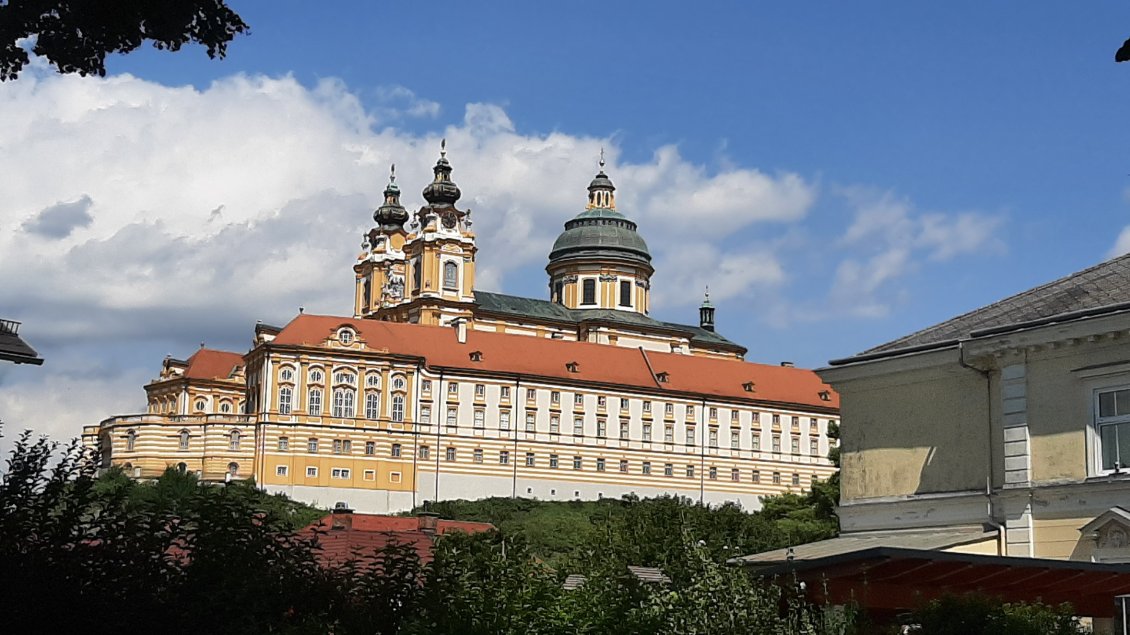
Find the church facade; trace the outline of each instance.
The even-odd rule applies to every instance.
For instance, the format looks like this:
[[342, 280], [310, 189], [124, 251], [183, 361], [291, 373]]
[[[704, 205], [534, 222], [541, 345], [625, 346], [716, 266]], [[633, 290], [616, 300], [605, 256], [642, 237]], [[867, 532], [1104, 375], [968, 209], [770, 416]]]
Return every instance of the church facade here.
[[365, 512], [401, 511], [430, 500], [511, 496], [563, 500], [671, 493], [711, 503], [733, 501], [757, 509], [761, 495], [805, 490], [814, 480], [830, 476], [828, 426], [838, 420], [838, 396], [810, 370], [745, 362], [746, 349], [716, 333], [709, 299], [700, 307], [698, 325], [675, 324], [650, 318], [651, 254], [635, 223], [616, 209], [614, 186], [603, 166], [589, 185], [585, 209], [568, 221], [549, 253], [547, 301], [475, 290], [476, 238], [444, 148], [423, 193], [426, 203], [412, 215], [402, 205], [393, 175], [356, 261], [354, 314], [350, 316], [300, 314], [283, 327], [256, 324], [252, 349], [244, 354], [202, 348], [185, 360], [165, 359], [159, 377], [147, 385], [148, 412], [109, 418], [84, 430], [84, 443], [100, 450], [104, 461], [140, 478], [156, 477], [170, 466], [208, 479], [254, 478], [264, 488], [327, 507], [339, 501]]

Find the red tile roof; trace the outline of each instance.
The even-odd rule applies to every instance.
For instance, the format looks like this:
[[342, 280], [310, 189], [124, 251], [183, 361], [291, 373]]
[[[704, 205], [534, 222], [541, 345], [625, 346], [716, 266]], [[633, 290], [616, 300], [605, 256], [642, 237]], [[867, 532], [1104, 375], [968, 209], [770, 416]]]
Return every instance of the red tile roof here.
[[372, 557], [376, 551], [393, 542], [414, 548], [422, 563], [431, 561], [435, 536], [454, 532], [477, 533], [491, 530], [495, 528], [491, 523], [438, 520], [435, 534], [422, 531], [418, 517], [398, 517], [355, 513], [349, 512], [328, 515], [302, 530], [307, 535], [318, 532], [321, 549], [318, 559], [324, 564], [340, 564], [352, 559], [364, 561]]
[[[572, 382], [593, 382], [708, 395], [726, 398], [784, 403], [831, 409], [839, 408], [838, 395], [811, 370], [715, 358], [649, 351], [645, 354], [635, 348], [479, 331], [468, 329], [466, 343], [460, 344], [454, 328], [319, 315], [301, 314], [284, 327], [273, 342], [284, 345], [320, 346], [343, 325], [352, 326], [369, 350], [385, 350], [390, 353], [424, 358], [428, 368], [446, 368], [557, 379]], [[667, 383], [657, 382], [651, 371], [667, 374]], [[576, 373], [568, 369], [575, 362]]]
[[187, 361], [187, 367], [184, 372], [185, 378], [198, 379], [228, 379], [236, 367], [243, 365], [243, 355], [233, 352], [202, 348], [196, 351]]

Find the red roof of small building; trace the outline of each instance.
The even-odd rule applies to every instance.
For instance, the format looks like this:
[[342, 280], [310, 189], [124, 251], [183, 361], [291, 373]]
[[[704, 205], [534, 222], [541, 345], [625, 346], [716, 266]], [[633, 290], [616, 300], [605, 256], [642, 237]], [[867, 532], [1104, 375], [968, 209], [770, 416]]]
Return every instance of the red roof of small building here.
[[319, 560], [325, 565], [340, 564], [352, 559], [364, 562], [372, 557], [379, 550], [392, 543], [413, 547], [422, 563], [428, 563], [432, 558], [435, 536], [456, 532], [477, 533], [496, 529], [491, 523], [443, 520], [437, 518], [435, 531], [427, 531], [421, 528], [425, 521], [419, 517], [401, 517], [343, 512], [329, 514], [302, 530], [307, 534], [318, 533], [320, 547]]
[[243, 355], [238, 353], [204, 348], [199, 348], [187, 361], [187, 367], [184, 372], [184, 377], [194, 379], [229, 379], [235, 368], [243, 365]]
[[[718, 397], [786, 403], [829, 409], [839, 408], [838, 395], [811, 370], [726, 359], [650, 351], [616, 346], [474, 330], [468, 329], [466, 343], [459, 343], [454, 328], [319, 315], [301, 314], [284, 327], [272, 342], [285, 345], [320, 346], [342, 326], [352, 326], [368, 349], [423, 358], [429, 368], [446, 368], [608, 384], [711, 395]], [[657, 381], [657, 376], [665, 373], [667, 382]]]

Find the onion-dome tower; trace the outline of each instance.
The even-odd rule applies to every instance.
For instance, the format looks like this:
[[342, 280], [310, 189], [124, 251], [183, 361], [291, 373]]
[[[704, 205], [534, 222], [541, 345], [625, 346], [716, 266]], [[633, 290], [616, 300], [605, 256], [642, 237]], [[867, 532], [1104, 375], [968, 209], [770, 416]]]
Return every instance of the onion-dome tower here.
[[390, 181], [383, 193], [385, 198], [383, 204], [374, 211], [373, 217], [380, 231], [387, 232], [403, 231], [404, 225], [409, 220], [409, 213], [400, 202], [400, 189], [396, 184], [395, 163], [390, 168]]
[[400, 202], [400, 190], [396, 183], [395, 165], [391, 165], [389, 182], [384, 191], [384, 202], [372, 213], [376, 225], [365, 234], [361, 252], [354, 267], [356, 276], [355, 317], [373, 317], [382, 309], [401, 303], [405, 298], [405, 255], [403, 250], [407, 234], [404, 226], [410, 215]]
[[650, 276], [654, 273], [646, 241], [637, 232], [637, 224], [616, 210], [614, 185], [604, 170], [603, 150], [598, 173], [588, 186], [588, 202], [585, 210], [565, 223], [565, 229], [557, 238], [550, 252], [546, 270], [550, 278], [551, 299], [569, 308], [604, 308], [647, 313], [649, 309]]

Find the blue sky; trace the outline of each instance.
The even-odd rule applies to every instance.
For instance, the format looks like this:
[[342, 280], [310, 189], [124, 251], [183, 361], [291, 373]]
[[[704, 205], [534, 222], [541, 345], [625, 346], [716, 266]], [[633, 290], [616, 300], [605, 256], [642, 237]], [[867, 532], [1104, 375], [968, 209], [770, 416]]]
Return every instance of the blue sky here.
[[1113, 52], [1130, 33], [1130, 6], [1122, 3], [889, 3], [337, 3], [231, 2], [253, 29], [232, 43], [227, 60], [211, 61], [195, 46], [174, 54], [145, 50], [110, 60], [108, 78], [61, 78], [40, 67], [0, 87], [0, 167], [8, 183], [0, 208], [0, 276], [3, 317], [25, 320], [24, 333], [48, 360], [44, 368], [0, 368], [0, 419], [67, 437], [82, 423], [143, 405], [141, 383], [154, 376], [165, 353], [186, 357], [203, 340], [211, 346], [246, 349], [254, 319], [285, 323], [300, 304], [320, 313], [349, 311], [352, 262], [392, 160], [397, 161], [408, 204], [418, 204], [440, 137], [447, 136], [456, 179], [481, 228], [482, 287], [537, 297], [545, 296], [544, 257], [561, 223], [581, 208], [599, 147], [607, 147], [622, 210], [637, 221], [656, 254], [656, 318], [693, 322], [704, 283], [716, 288], [719, 331], [750, 348], [749, 360], [818, 366], [1130, 250], [1130, 141], [1124, 113], [1130, 100], [1130, 67], [1113, 63]]

